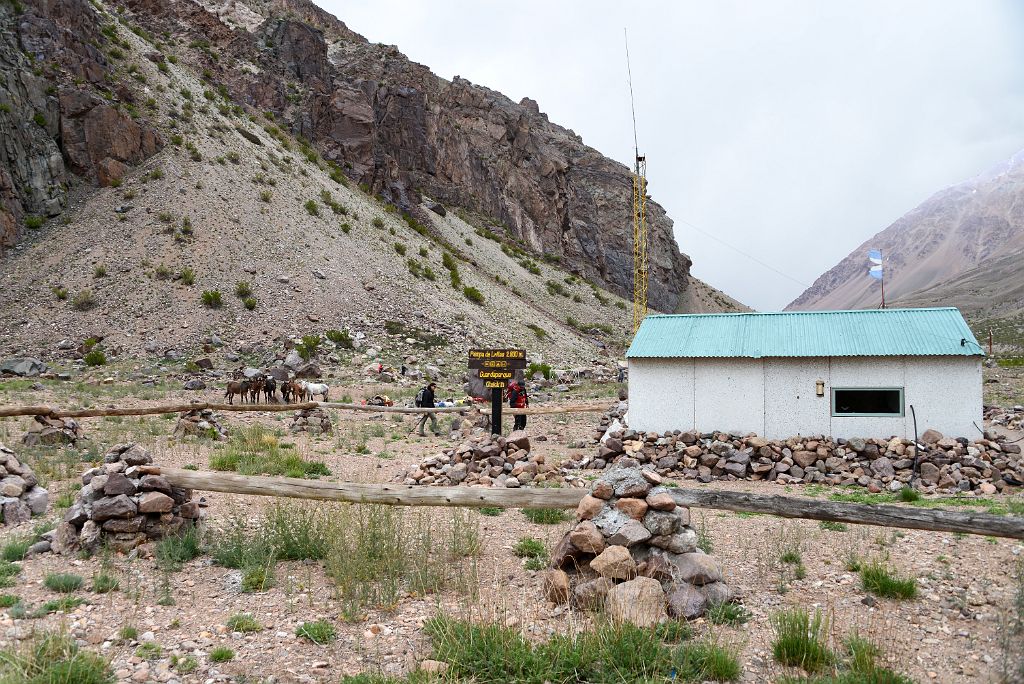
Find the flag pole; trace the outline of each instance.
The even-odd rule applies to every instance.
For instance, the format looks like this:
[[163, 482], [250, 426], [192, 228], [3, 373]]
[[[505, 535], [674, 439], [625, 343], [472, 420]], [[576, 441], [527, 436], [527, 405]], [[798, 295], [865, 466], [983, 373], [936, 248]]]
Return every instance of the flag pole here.
[[[884, 283], [884, 267], [881, 273], [882, 277], [880, 278], [881, 288], [881, 308], [884, 309], [886, 308], [885, 300]], [[882, 260], [881, 255], [881, 251], [879, 250], [880, 257], [880, 261]]]

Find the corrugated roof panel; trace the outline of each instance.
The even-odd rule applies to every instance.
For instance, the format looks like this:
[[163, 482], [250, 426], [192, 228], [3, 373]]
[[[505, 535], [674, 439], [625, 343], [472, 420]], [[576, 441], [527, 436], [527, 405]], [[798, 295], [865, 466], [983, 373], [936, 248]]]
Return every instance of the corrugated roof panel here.
[[690, 357], [751, 357], [906, 356], [982, 356], [984, 352], [957, 308], [940, 308], [717, 314], [654, 315], [644, 319], [626, 355], [631, 358]]

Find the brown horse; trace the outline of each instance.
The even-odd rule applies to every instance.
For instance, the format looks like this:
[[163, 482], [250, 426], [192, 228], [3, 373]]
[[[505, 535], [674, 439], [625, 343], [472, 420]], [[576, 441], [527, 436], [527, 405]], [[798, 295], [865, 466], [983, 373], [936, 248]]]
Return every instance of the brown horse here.
[[229, 404], [233, 404], [233, 397], [236, 395], [240, 395], [242, 402], [244, 403], [250, 390], [250, 384], [248, 380], [244, 380], [240, 381], [232, 381], [228, 383], [226, 387], [225, 398], [227, 398]]

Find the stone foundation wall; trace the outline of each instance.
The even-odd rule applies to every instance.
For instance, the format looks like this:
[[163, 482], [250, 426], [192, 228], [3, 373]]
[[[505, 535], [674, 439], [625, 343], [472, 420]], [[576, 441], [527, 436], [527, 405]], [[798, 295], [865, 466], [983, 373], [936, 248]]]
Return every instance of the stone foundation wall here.
[[48, 491], [38, 485], [38, 481], [32, 469], [17, 458], [12, 450], [0, 443], [0, 511], [3, 517], [2, 522], [7, 525], [16, 525], [30, 520], [33, 515], [42, 515], [46, 513], [48, 502]]

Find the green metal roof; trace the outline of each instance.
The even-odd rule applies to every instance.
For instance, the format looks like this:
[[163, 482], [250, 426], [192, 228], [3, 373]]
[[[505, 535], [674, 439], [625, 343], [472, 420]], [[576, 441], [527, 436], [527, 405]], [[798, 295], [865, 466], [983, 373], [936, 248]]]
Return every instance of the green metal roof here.
[[938, 308], [715, 314], [651, 315], [644, 319], [627, 353], [627, 358], [712, 357], [830, 357], [853, 356], [981, 356], [984, 352], [957, 308]]

